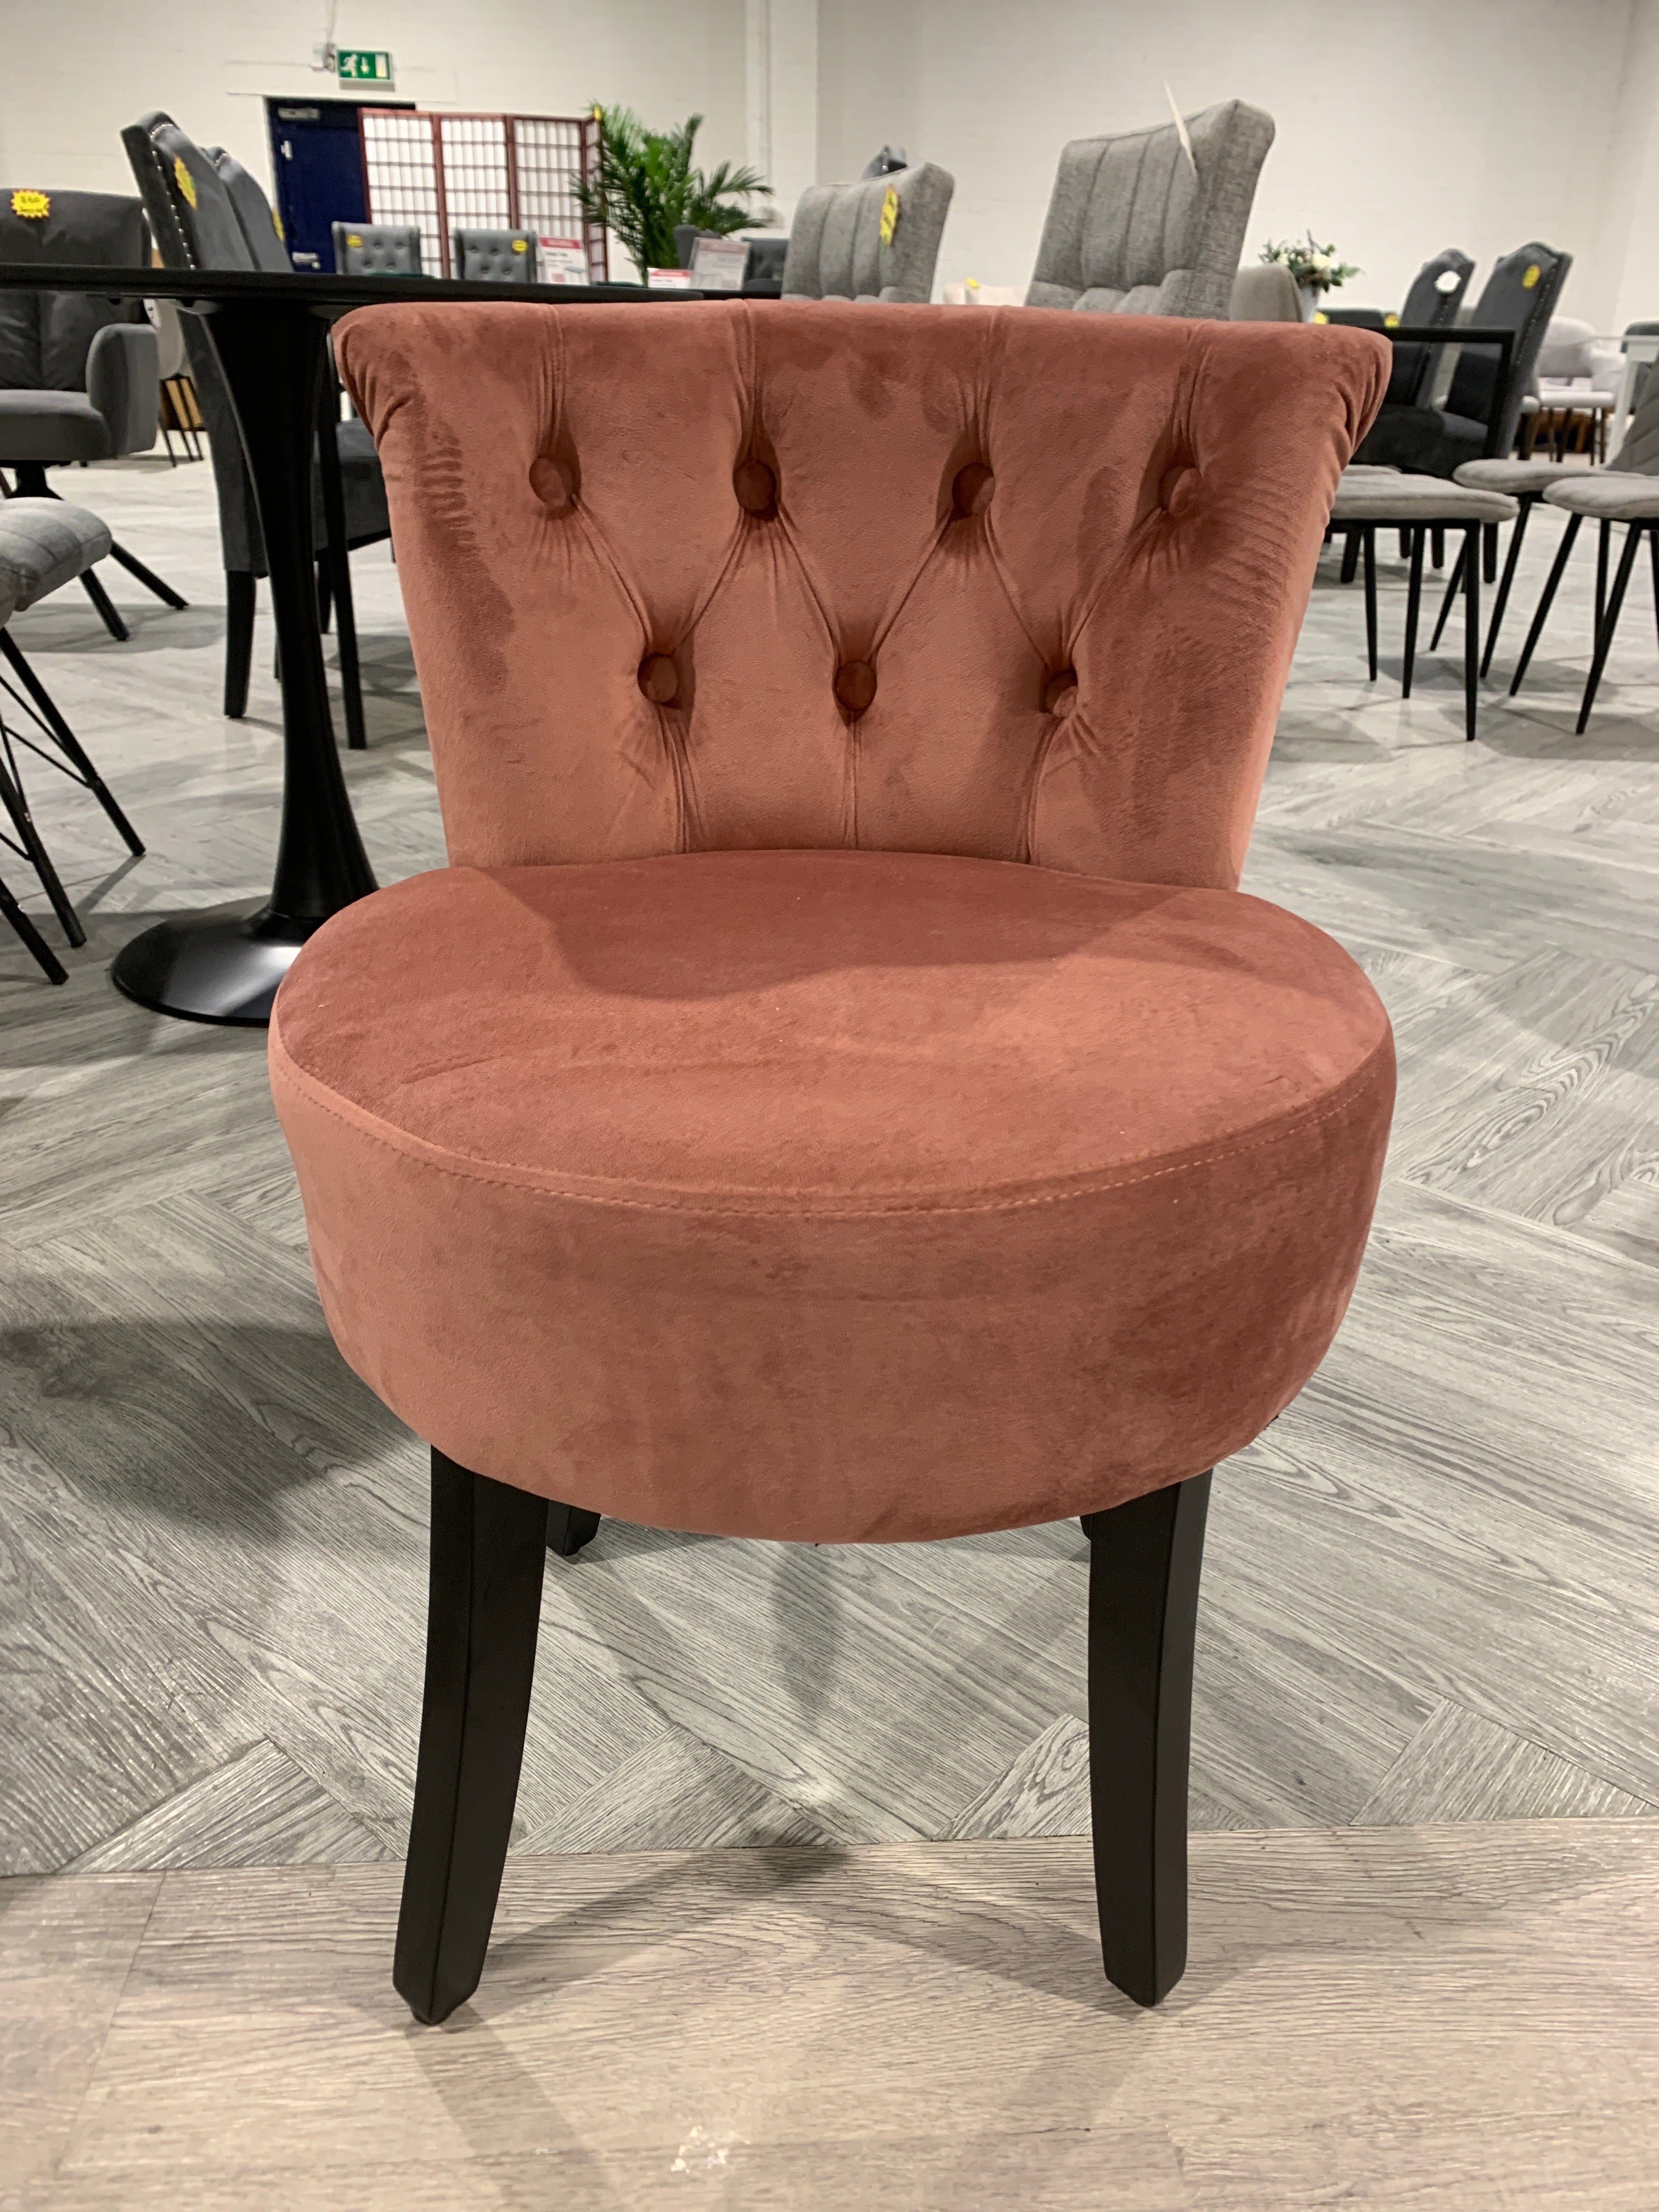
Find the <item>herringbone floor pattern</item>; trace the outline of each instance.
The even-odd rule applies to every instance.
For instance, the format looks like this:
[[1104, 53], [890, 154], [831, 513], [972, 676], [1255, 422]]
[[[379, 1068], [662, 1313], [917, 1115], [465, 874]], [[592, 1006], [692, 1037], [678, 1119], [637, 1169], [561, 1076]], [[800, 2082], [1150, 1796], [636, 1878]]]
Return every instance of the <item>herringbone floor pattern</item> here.
[[[1206, 1829], [1649, 1813], [1659, 1801], [1659, 1492], [1651, 1410], [1659, 1338], [1659, 656], [1634, 607], [1591, 731], [1571, 734], [1587, 637], [1585, 563], [1552, 625], [1559, 649], [1513, 708], [1492, 689], [1477, 745], [1462, 744], [1454, 651], [1401, 708], [1395, 660], [1364, 684], [1360, 606], [1325, 562], [1288, 695], [1247, 884], [1328, 927], [1367, 964], [1396, 1018], [1404, 1081], [1391, 1166], [1366, 1273], [1338, 1347], [1303, 1399], [1217, 1481], [1198, 1666], [1194, 1821]], [[57, 992], [0, 936], [0, 1662], [5, 1669], [0, 1871], [335, 1863], [399, 1855], [412, 1784], [425, 1575], [423, 1454], [343, 1366], [322, 1328], [258, 1037], [153, 1019], [112, 994], [104, 965], [145, 918], [265, 887], [277, 791], [276, 702], [264, 622], [249, 720], [218, 715], [223, 611], [208, 470], [149, 465], [77, 475], [71, 489], [192, 599], [173, 615], [110, 573], [136, 635], [115, 646], [74, 589], [18, 620], [18, 635], [152, 846], [130, 866], [80, 793], [40, 787], [40, 816], [92, 933]], [[519, 1843], [536, 1850], [1066, 1834], [1085, 1828], [1084, 1538], [1072, 1524], [928, 1547], [832, 1551], [699, 1540], [611, 1525], [574, 1568], [551, 1561]], [[395, 576], [382, 550], [356, 562], [373, 749], [346, 771], [383, 882], [441, 860], [441, 830]], [[1540, 520], [1516, 603], [1528, 614], [1553, 539]], [[1397, 644], [1401, 587], [1389, 574], [1383, 618]]]

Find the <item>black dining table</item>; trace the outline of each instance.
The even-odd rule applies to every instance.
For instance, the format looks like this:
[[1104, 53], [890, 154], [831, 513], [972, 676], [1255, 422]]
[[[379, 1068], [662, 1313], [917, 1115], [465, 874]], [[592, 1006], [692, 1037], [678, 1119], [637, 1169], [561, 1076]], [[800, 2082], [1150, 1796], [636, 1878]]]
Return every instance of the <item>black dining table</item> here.
[[[321, 422], [338, 414], [327, 335], [333, 321], [352, 310], [398, 301], [662, 305], [708, 295], [627, 285], [550, 286], [386, 276], [356, 277], [245, 270], [201, 271], [0, 263], [0, 289], [79, 294], [121, 300], [168, 297], [202, 319], [222, 368], [241, 434], [264, 535], [278, 645], [283, 737], [283, 795], [272, 885], [267, 899], [183, 913], [143, 930], [119, 951], [111, 976], [125, 995], [160, 1012], [205, 1022], [260, 1026], [267, 1022], [276, 989], [301, 945], [334, 913], [377, 888], [345, 788], [331, 713], [313, 568], [313, 465]], [[332, 438], [321, 441], [320, 466], [325, 522], [337, 577], [345, 560], [343, 512]]]

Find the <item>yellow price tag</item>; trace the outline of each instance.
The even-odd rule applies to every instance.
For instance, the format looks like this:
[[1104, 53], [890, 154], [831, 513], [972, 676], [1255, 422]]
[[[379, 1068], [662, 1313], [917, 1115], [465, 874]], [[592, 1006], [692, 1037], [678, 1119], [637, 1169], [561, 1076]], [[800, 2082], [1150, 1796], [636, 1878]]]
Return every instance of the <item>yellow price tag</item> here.
[[280, 213], [273, 208], [270, 213], [275, 233], [280, 241], [285, 243], [285, 233]]
[[512, 249], [514, 252], [522, 254], [527, 251], [527, 243], [524, 239], [515, 238], [512, 241]]
[[900, 218], [900, 204], [896, 188], [890, 186], [885, 192], [882, 207], [879, 231], [880, 242], [884, 246], [891, 245]]
[[1539, 281], [1541, 274], [1540, 265], [1535, 263], [1528, 265], [1522, 280], [1523, 288], [1529, 289], [1535, 287]]
[[11, 193], [11, 210], [15, 216], [30, 219], [44, 219], [51, 214], [50, 197], [46, 192], [34, 189], [17, 189]]
[[1385, 328], [1395, 328], [1399, 326], [1400, 319], [1398, 313], [1389, 313], [1384, 315]]
[[347, 238], [348, 247], [355, 250], [362, 247], [363, 242], [360, 234], [348, 232]]
[[173, 167], [174, 179], [179, 191], [192, 210], [198, 206], [198, 192], [194, 179], [182, 156], [176, 156]]
[[1312, 319], [1315, 324], [1328, 324], [1329, 318], [1326, 312], [1320, 310], [1314, 313]]

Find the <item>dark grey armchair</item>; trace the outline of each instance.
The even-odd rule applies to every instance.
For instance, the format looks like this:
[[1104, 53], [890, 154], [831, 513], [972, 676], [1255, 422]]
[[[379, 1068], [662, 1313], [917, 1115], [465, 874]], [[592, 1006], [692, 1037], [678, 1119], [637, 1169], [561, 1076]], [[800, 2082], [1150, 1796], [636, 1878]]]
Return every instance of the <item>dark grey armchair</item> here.
[[537, 264], [534, 237], [529, 232], [501, 228], [457, 228], [453, 234], [453, 273], [464, 280], [532, 284], [537, 281]]
[[[11, 469], [18, 495], [54, 497], [45, 474], [48, 468], [147, 451], [155, 443], [159, 421], [159, 357], [156, 336], [137, 301], [117, 301], [64, 294], [0, 292], [0, 467]], [[129, 196], [74, 191], [0, 191], [0, 259], [9, 263], [143, 268], [149, 262], [149, 244], [141, 204]], [[110, 555], [168, 605], [181, 609], [186, 602], [123, 546], [112, 544]], [[125, 640], [128, 629], [90, 566], [82, 564], [81, 583], [113, 637]]]
[[[256, 180], [222, 150], [215, 160], [165, 113], [156, 111], [121, 133], [163, 264], [172, 269], [265, 269], [300, 283], [276, 232], [270, 206]], [[181, 317], [188, 357], [210, 441], [217, 492], [228, 611], [224, 713], [234, 720], [246, 713], [258, 579], [269, 574], [262, 533], [230, 398], [210, 340], [196, 316]], [[385, 488], [372, 440], [361, 421], [332, 423], [342, 479], [348, 549], [355, 550], [389, 536]], [[348, 572], [343, 556], [336, 568], [319, 570], [319, 592], [329, 588], [337, 605], [340, 663], [349, 741], [355, 750], [366, 743]], [[320, 484], [313, 475], [313, 547], [320, 556], [328, 546]]]
[[331, 226], [337, 273], [355, 276], [381, 274], [423, 275], [420, 228], [411, 226], [337, 222]]
[[1274, 137], [1274, 121], [1263, 112], [1235, 99], [1184, 119], [1190, 155], [1174, 122], [1141, 131], [1071, 142], [1063, 148], [1026, 304], [1100, 312], [1227, 319], [1259, 173]]

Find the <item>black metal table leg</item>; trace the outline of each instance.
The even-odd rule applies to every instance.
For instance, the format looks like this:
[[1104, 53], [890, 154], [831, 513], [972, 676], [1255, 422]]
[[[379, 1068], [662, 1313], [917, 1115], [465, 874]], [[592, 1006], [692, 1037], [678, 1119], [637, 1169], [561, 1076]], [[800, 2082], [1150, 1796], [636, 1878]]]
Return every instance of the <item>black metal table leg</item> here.
[[125, 946], [112, 966], [112, 981], [130, 997], [160, 1012], [198, 1020], [255, 1025], [267, 1023], [276, 988], [300, 946], [333, 913], [376, 888], [346, 793], [331, 723], [316, 605], [312, 545], [312, 459], [328, 330], [327, 316], [308, 305], [298, 283], [290, 296], [279, 290], [202, 305], [236, 410], [265, 542], [282, 668], [284, 765], [283, 805], [273, 884], [268, 900], [185, 914], [148, 929]]

